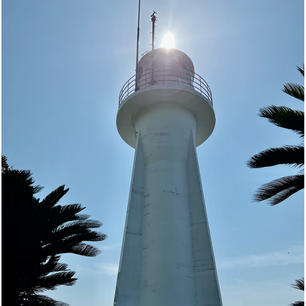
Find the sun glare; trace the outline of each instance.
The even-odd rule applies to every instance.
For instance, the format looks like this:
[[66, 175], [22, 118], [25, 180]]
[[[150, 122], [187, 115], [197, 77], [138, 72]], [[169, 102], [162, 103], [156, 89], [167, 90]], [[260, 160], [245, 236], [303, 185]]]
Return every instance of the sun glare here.
[[164, 36], [162, 40], [162, 48], [170, 49], [175, 47], [174, 37], [172, 33], [171, 32], [167, 32]]

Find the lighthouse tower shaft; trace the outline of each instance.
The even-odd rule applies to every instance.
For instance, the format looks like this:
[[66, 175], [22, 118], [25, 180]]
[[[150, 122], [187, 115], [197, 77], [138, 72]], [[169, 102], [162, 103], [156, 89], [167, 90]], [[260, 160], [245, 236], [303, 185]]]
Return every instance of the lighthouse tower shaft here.
[[[221, 300], [214, 258], [202, 190], [195, 145], [207, 138], [213, 129], [214, 117], [212, 107], [193, 87], [193, 79], [187, 76], [191, 83], [183, 84], [178, 80], [182, 78], [177, 63], [186, 63], [188, 56], [177, 50], [172, 50], [173, 54], [167, 54], [164, 50], [156, 49], [140, 61], [141, 67], [146, 68], [148, 63], [152, 65], [167, 62], [167, 75], [174, 67], [177, 75], [176, 83], [169, 83], [169, 78], [161, 78], [153, 67], [154, 81], [150, 86], [144, 86], [144, 82], [138, 81], [139, 89], [119, 109], [117, 120], [118, 130], [122, 137], [135, 148], [135, 156], [121, 256], [114, 305], [119, 306], [221, 306]], [[207, 122], [199, 124], [199, 115]], [[135, 131], [129, 132], [129, 128]]]

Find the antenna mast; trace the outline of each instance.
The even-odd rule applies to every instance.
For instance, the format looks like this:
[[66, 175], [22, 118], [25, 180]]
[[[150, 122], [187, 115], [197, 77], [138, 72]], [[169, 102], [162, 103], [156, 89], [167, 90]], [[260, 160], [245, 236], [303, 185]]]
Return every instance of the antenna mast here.
[[139, 89], [138, 88], [138, 64], [139, 48], [139, 40], [140, 24], [140, 0], [138, 2], [138, 14], [137, 31], [137, 37], [136, 54], [136, 75], [135, 86], [135, 90]]
[[152, 50], [154, 50], [155, 33], [155, 28], [156, 16], [154, 15], [158, 14], [153, 10], [153, 12], [151, 16], [152, 26]]

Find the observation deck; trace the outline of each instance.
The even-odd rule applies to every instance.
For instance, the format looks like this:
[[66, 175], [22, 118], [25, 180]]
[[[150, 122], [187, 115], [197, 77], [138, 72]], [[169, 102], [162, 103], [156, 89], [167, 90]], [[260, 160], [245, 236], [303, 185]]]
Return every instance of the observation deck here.
[[178, 87], [181, 89], [185, 87], [190, 90], [195, 90], [199, 94], [201, 94], [206, 101], [213, 107], [213, 103], [212, 94], [210, 88], [206, 81], [198, 74], [191, 70], [184, 69], [176, 70], [171, 67], [164, 67], [160, 69], [154, 68], [149, 69], [136, 81], [136, 74], [129, 78], [123, 86], [119, 94], [119, 107], [133, 94], [140, 90], [147, 90], [164, 87], [165, 88], [174, 88]]
[[128, 79], [120, 91], [119, 96], [119, 107], [117, 117], [117, 127], [120, 135], [127, 143], [133, 147], [136, 145], [136, 137], [135, 122], [136, 118], [142, 110], [164, 103], [165, 104], [179, 105], [188, 110], [194, 115], [197, 124], [196, 145], [199, 145], [209, 137], [213, 130], [215, 123], [212, 94], [209, 85], [199, 74], [195, 73], [193, 64], [190, 58], [180, 50], [159, 48], [145, 54], [139, 61], [137, 73]]

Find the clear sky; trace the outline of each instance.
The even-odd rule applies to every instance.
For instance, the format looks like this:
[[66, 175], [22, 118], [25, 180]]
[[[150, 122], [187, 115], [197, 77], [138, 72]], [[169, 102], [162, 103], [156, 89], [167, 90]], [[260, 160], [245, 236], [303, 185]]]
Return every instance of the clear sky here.
[[[252, 155], [268, 147], [300, 143], [301, 139], [293, 133], [274, 126], [257, 116], [259, 108], [273, 104], [303, 109], [302, 103], [281, 92], [282, 84], [286, 82], [304, 82], [295, 65], [303, 65], [303, 1], [273, 0], [208, 0], [204, 1], [194, 0], [142, 0], [141, 54], [150, 48], [150, 15], [153, 9], [157, 12], [157, 48], [165, 31], [170, 30], [174, 33], [177, 48], [189, 55], [194, 63], [196, 72], [206, 79], [212, 90], [217, 121], [213, 135], [198, 148], [198, 157], [224, 306], [286, 305], [302, 297], [300, 293], [289, 285], [303, 275], [303, 191], [298, 193], [276, 207], [252, 202], [252, 195], [260, 185], [278, 177], [297, 173], [296, 169], [284, 166], [262, 169], [248, 169], [245, 163]], [[101, 230], [109, 236], [106, 240], [97, 244], [103, 252], [95, 259], [71, 255], [62, 257], [71, 269], [77, 271], [78, 282], [73, 287], [61, 287], [49, 295], [75, 306], [112, 306], [126, 210], [134, 151], [119, 136], [115, 123], [119, 92], [124, 82], [133, 74], [135, 62], [137, 0], [106, 1], [102, 0], [3, 0], [3, 153], [7, 155], [9, 164], [18, 169], [31, 169], [37, 183], [45, 187], [38, 196], [42, 197], [63, 183], [71, 190], [62, 200], [62, 204], [78, 202], [87, 207], [86, 212], [104, 224]]]

